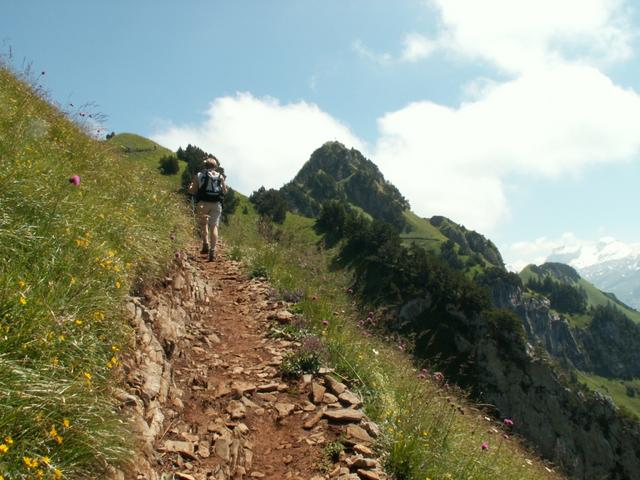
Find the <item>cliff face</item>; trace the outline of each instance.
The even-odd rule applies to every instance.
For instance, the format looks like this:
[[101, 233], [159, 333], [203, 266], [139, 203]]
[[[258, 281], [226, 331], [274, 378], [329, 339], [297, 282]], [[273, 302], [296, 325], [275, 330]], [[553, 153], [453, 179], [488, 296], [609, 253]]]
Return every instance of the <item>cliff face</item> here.
[[522, 321], [530, 343], [543, 345], [552, 356], [566, 361], [578, 369], [593, 372], [602, 376], [620, 378], [636, 377], [640, 375], [640, 327], [613, 308], [596, 311], [590, 324], [583, 328], [572, 328], [566, 320], [550, 309], [549, 301], [545, 297], [525, 295], [520, 287], [502, 282], [495, 282], [490, 289], [493, 306], [514, 311]]
[[590, 363], [588, 356], [577, 340], [568, 322], [556, 313], [550, 310], [550, 301], [544, 297], [534, 296], [525, 297], [521, 288], [502, 282], [497, 282], [489, 288], [493, 305], [498, 308], [502, 308], [515, 312], [522, 321], [530, 343], [543, 345], [548, 353], [556, 357], [570, 361], [576, 367], [583, 368]]
[[501, 415], [513, 418], [520, 433], [535, 443], [540, 453], [564, 468], [567, 473], [577, 479], [603, 479], [616, 480], [640, 478], [640, 425], [617, 414], [615, 407], [608, 398], [598, 394], [587, 394], [567, 388], [549, 365], [532, 357], [516, 363], [494, 341], [483, 341], [476, 345], [477, 380], [482, 389], [482, 399], [496, 406]]
[[[470, 318], [461, 312], [451, 312], [455, 321], [434, 329], [423, 336], [418, 334], [416, 343], [440, 342], [443, 335], [456, 350], [451, 357], [456, 359], [460, 366], [471, 365], [464, 373], [462, 381], [473, 390], [476, 399], [494, 406], [499, 417], [514, 419], [517, 432], [531, 441], [542, 455], [563, 468], [571, 477], [582, 480], [602, 479], [625, 480], [640, 478], [640, 424], [619, 414], [610, 399], [596, 392], [583, 391], [577, 386], [570, 386], [543, 355], [538, 356], [529, 339], [538, 339], [558, 354], [578, 360], [583, 358], [580, 344], [566, 322], [550, 314], [544, 301], [522, 300], [517, 291], [502, 290], [493, 292], [521, 315], [529, 342], [514, 328], [507, 323], [508, 314], [497, 314], [496, 318], [503, 318], [503, 323], [487, 317]], [[424, 322], [430, 302], [429, 297], [408, 302], [396, 312], [398, 325], [419, 325]]]

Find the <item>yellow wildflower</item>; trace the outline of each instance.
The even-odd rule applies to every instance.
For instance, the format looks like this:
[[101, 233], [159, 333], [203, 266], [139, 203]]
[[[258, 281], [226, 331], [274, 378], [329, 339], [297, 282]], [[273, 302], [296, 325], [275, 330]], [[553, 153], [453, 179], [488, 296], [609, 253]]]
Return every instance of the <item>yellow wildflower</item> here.
[[65, 341], [65, 336], [61, 334], [60, 336], [59, 334], [58, 340], [61, 342]]
[[55, 426], [51, 426], [51, 431], [50, 429], [49, 434], [51, 437], [55, 437], [59, 434], [58, 433], [56, 429]]
[[19, 299], [19, 303], [24, 306], [25, 305], [27, 304], [27, 299], [22, 294]]
[[86, 373], [85, 371], [84, 376], [89, 382], [92, 378], [92, 377], [91, 373], [87, 372]]
[[56, 442], [59, 444], [61, 444], [63, 441], [63, 437], [59, 435], [58, 434], [55, 438]]
[[83, 321], [79, 319], [76, 319], [75, 322], [76, 325], [81, 326], [83, 323]]
[[29, 456], [24, 456], [23, 458], [23, 462], [29, 469], [37, 467], [39, 462], [38, 461], [37, 459], [28, 457]]
[[7, 453], [7, 452], [9, 449], [8, 445], [4, 444], [0, 444], [0, 454], [2, 454]]
[[11, 436], [6, 436], [4, 439], [7, 445], [12, 445], [14, 442]]
[[109, 250], [108, 252], [108, 256], [110, 257], [114, 257], [115, 256], [115, 252], [113, 250]]
[[68, 418], [64, 418], [63, 421], [63, 425], [65, 428], [69, 428], [70, 426], [70, 422]]
[[60, 469], [56, 468], [53, 472], [53, 475], [55, 479], [61, 479], [62, 477], [62, 473]]
[[71, 276], [70, 281], [70, 285], [74, 285], [76, 282], [76, 278], [73, 276]]
[[46, 464], [49, 465], [50, 463], [50, 458], [47, 456], [43, 456], [42, 458], [41, 456], [41, 461]]
[[121, 285], [119, 281], [117, 281], [115, 282], [115, 286], [117, 289], [121, 288]]
[[24, 287], [25, 289], [26, 284], [27, 283], [23, 280], [19, 280], [18, 283], [19, 288], [23, 289]]

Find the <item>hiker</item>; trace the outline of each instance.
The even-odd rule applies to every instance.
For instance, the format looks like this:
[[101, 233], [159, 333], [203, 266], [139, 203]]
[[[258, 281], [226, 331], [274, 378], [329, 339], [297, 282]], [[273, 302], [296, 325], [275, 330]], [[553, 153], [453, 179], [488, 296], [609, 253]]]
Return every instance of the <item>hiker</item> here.
[[201, 253], [208, 254], [208, 260], [211, 261], [215, 258], [215, 250], [218, 234], [218, 226], [222, 210], [223, 196], [227, 192], [226, 177], [215, 170], [219, 165], [217, 158], [210, 153], [204, 161], [204, 169], [193, 176], [192, 180], [188, 188], [188, 193], [195, 195], [197, 203], [196, 208], [196, 213], [201, 226], [201, 234], [203, 239], [203, 243]]

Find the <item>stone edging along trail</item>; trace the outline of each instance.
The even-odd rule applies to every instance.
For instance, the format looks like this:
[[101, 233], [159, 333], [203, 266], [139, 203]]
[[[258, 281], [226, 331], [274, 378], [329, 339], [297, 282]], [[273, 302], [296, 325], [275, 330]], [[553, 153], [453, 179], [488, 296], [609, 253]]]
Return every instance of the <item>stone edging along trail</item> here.
[[[294, 342], [266, 337], [272, 322], [286, 322], [294, 318], [283, 301], [269, 300], [270, 287], [265, 281], [244, 277], [238, 264], [221, 255], [212, 263], [205, 262], [194, 246], [188, 259], [178, 260], [179, 267], [163, 286], [145, 291], [142, 297], [133, 298], [128, 306], [131, 324], [137, 332], [132, 358], [124, 362], [128, 391], [118, 391], [116, 395], [131, 418], [141, 442], [140, 453], [128, 472], [113, 470], [112, 479], [216, 479], [291, 479], [314, 480], [387, 479], [372, 448], [379, 428], [362, 413], [362, 401], [327, 370], [313, 378], [307, 374], [299, 381], [283, 382], [278, 369], [284, 355], [299, 345]], [[326, 445], [337, 440], [347, 447], [335, 463], [326, 456]]]

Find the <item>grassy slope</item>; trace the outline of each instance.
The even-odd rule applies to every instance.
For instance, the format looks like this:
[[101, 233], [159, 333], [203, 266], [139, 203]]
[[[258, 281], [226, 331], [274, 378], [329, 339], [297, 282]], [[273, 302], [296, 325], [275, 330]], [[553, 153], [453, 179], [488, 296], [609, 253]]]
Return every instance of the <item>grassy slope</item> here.
[[[130, 288], [162, 273], [191, 230], [182, 201], [172, 193], [157, 171], [138, 161], [115, 153], [109, 144], [92, 139], [64, 115], [41, 98], [35, 90], [0, 66], [0, 259], [0, 453], [0, 476], [13, 479], [40, 478], [104, 478], [102, 471], [107, 464], [130, 459], [130, 430], [114, 408], [111, 391], [120, 378], [119, 357], [127, 343], [129, 331], [120, 311]], [[73, 175], [80, 175], [80, 185], [74, 186], [68, 180]]]
[[[119, 133], [109, 140], [106, 144], [113, 149], [116, 153], [123, 153], [129, 158], [138, 162], [148, 170], [157, 170], [159, 165], [159, 161], [163, 156], [174, 155], [172, 151], [147, 138], [135, 134], [127, 133]], [[174, 175], [161, 176], [162, 181], [166, 183], [166, 187], [176, 190], [180, 187], [180, 181], [182, 173], [186, 167], [186, 162], [179, 161], [180, 171]]]
[[401, 237], [405, 239], [406, 243], [414, 242], [426, 249], [438, 253], [440, 244], [447, 241], [447, 237], [445, 236], [434, 226], [426, 219], [421, 218], [409, 210], [405, 210], [404, 215], [408, 225], [408, 231], [402, 233]]
[[[279, 234], [263, 228], [260, 235], [257, 218], [250, 203], [242, 196], [241, 204], [226, 226], [221, 227], [222, 238], [228, 244], [230, 256], [245, 261], [248, 273], [256, 275], [266, 274], [279, 293], [285, 297], [295, 294], [302, 298], [293, 308], [304, 315], [306, 327], [323, 339], [328, 351], [329, 363], [358, 390], [365, 399], [368, 414], [381, 425], [383, 432], [380, 443], [387, 456], [387, 467], [401, 479], [516, 479], [525, 480], [559, 478], [556, 474], [549, 472], [516, 442], [502, 438], [499, 426], [468, 404], [463, 396], [451, 389], [445, 390], [429, 378], [420, 379], [416, 368], [393, 340], [382, 341], [359, 326], [357, 320], [364, 316], [356, 310], [354, 301], [347, 292], [351, 277], [347, 272], [330, 268], [334, 251], [324, 251], [317, 247], [320, 239], [312, 230], [313, 220], [288, 213]], [[481, 445], [483, 441], [489, 442], [489, 450], [483, 452]], [[461, 415], [455, 406], [465, 409], [467, 415]]]
[[627, 395], [627, 385], [632, 386], [640, 393], [640, 379], [636, 379], [625, 381], [614, 379], [610, 379], [592, 374], [583, 372], [578, 372], [578, 380], [592, 390], [601, 392], [603, 394], [610, 396], [616, 405], [623, 408], [640, 419], [640, 399], [637, 394], [633, 397]]

